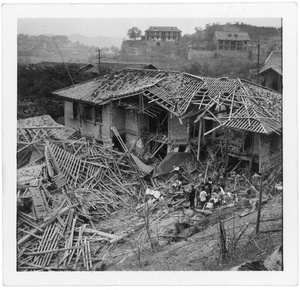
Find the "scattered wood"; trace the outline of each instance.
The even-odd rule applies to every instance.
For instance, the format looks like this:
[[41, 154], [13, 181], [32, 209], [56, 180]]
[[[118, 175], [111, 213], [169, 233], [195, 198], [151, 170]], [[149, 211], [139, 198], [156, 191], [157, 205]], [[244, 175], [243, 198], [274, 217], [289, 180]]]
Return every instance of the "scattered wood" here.
[[212, 215], [214, 213], [212, 211], [206, 210], [201, 210], [196, 208], [193, 210], [199, 213], [204, 214], [206, 216]]
[[[116, 128], [111, 129], [121, 144], [122, 152], [97, 144], [88, 138], [72, 135], [65, 139], [54, 138], [53, 130], [63, 132], [65, 128], [48, 125], [19, 128], [18, 133], [18, 180], [17, 194], [18, 206], [17, 251], [18, 271], [47, 271], [84, 270], [89, 271], [100, 270], [104, 268], [112, 248], [118, 247], [118, 242], [129, 240], [135, 235], [143, 242], [147, 241], [148, 232], [156, 232], [158, 237], [175, 240], [184, 239], [206, 227], [217, 219], [217, 214], [223, 214], [223, 210], [230, 209], [234, 204], [224, 205], [214, 211], [194, 209], [196, 215], [187, 217], [191, 227], [178, 235], [165, 233], [164, 229], [174, 222], [180, 209], [186, 209], [189, 205], [188, 198], [182, 189], [171, 188], [176, 178], [172, 175], [146, 179], [146, 175], [137, 165], [121, 138]], [[220, 169], [225, 161], [217, 159], [217, 153], [225, 156], [224, 138], [216, 139], [211, 141], [218, 145], [208, 149], [209, 158], [205, 161], [193, 161], [185, 162], [180, 165], [183, 186], [191, 182], [197, 187], [200, 183], [199, 172], [206, 182], [212, 175], [212, 171]], [[116, 231], [110, 231], [109, 227], [99, 227], [97, 222], [107, 219], [121, 212], [125, 208], [131, 211], [130, 217], [126, 216]], [[144, 160], [142, 154], [138, 156], [141, 160], [160, 162], [154, 156], [161, 146], [167, 142], [167, 138], [156, 135], [153, 139], [155, 145]], [[160, 191], [162, 199], [145, 200], [145, 191], [148, 187]], [[238, 193], [245, 185], [237, 178], [233, 178], [234, 184], [228, 187]], [[41, 155], [31, 163], [31, 149]], [[244, 217], [257, 209], [254, 207], [239, 216]], [[243, 180], [252, 186], [248, 178], [244, 176]], [[198, 152], [194, 151], [190, 142], [191, 149], [196, 157]], [[238, 168], [242, 162], [240, 161], [234, 169]], [[276, 175], [269, 183], [274, 183]], [[131, 150], [139, 138], [144, 138], [139, 135]]]

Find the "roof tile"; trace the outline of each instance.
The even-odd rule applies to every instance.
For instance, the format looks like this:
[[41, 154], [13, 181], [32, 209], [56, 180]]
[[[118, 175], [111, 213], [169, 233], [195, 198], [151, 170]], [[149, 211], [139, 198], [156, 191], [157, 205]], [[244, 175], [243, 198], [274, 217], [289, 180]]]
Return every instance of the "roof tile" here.
[[[151, 98], [162, 107], [176, 114], [181, 116], [186, 112], [191, 101], [195, 98], [195, 104], [198, 104], [202, 108], [207, 104], [207, 100], [210, 104], [213, 102], [219, 106], [225, 100], [227, 104], [232, 104], [233, 100], [240, 107], [246, 109], [233, 112], [231, 122], [224, 122], [227, 126], [255, 132], [268, 133], [272, 131], [278, 131], [281, 126], [282, 114], [282, 95], [272, 90], [245, 80], [236, 79], [220, 78], [201, 77], [179, 72], [160, 70], [153, 70], [126, 68], [126, 69], [99, 77], [91, 81], [79, 84], [53, 92], [53, 94], [66, 98], [81, 101], [89, 102], [95, 104], [104, 104], [110, 100], [115, 100], [140, 93], [143, 93], [146, 97]], [[246, 123], [241, 121], [245, 117], [249, 119]], [[206, 98], [205, 102], [202, 101]]]

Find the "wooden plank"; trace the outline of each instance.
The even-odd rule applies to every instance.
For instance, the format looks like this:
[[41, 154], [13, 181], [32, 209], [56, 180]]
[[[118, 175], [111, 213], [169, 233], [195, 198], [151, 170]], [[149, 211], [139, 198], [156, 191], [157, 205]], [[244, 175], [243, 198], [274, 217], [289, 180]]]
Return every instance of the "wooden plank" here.
[[94, 234], [105, 237], [109, 239], [113, 239], [117, 238], [117, 236], [113, 234], [109, 234], [104, 232], [93, 229], [86, 228], [85, 227], [84, 232], [90, 234]]
[[78, 167], [77, 172], [77, 173], [75, 177], [74, 184], [75, 188], [77, 186], [77, 182], [79, 175], [82, 163], [82, 162], [80, 159], [79, 162], [77, 169]]
[[47, 251], [31, 252], [26, 252], [22, 253], [25, 255], [32, 256], [42, 255], [50, 253], [55, 253], [67, 251], [75, 249], [80, 249], [83, 247], [81, 246], [75, 246], [73, 247], [65, 248], [49, 250]]
[[47, 215], [47, 212], [45, 208], [44, 201], [38, 188], [33, 187], [29, 187], [29, 191], [31, 192], [33, 204], [35, 209], [37, 219], [38, 218], [42, 218]]
[[[65, 207], [61, 209], [60, 210], [58, 213], [51, 217], [48, 221], [43, 223], [44, 224], [39, 225], [39, 228], [42, 229], [46, 228], [47, 226], [51, 224], [56, 220], [56, 216], [60, 216], [64, 214], [72, 208], [78, 206], [78, 204], [73, 204], [75, 205]], [[31, 238], [31, 235], [30, 234], [26, 235], [17, 241], [17, 245], [20, 246], [26, 242]], [[31, 234], [36, 234], [39, 230], [40, 229], [35, 229], [30, 231]]]
[[32, 130], [37, 129], [39, 130], [44, 129], [65, 129], [65, 126], [28, 126], [24, 127], [20, 127], [16, 129], [18, 130], [22, 130], [26, 129], [24, 130], [28, 129]]
[[54, 169], [56, 169], [58, 173], [62, 173], [58, 164], [54, 155], [50, 146], [51, 146], [48, 140], [45, 140], [46, 144], [47, 148], [48, 147], [50, 155], [51, 155], [52, 161], [55, 167], [57, 167]]

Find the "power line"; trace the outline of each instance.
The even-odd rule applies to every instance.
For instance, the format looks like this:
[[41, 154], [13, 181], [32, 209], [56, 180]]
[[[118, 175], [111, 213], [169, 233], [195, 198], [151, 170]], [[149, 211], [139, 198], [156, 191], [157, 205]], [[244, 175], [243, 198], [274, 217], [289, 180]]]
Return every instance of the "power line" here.
[[52, 37], [56, 46], [63, 61], [65, 67], [67, 71], [73, 85], [74, 85], [74, 83], [71, 75], [66, 65], [63, 57], [55, 40], [54, 36], [52, 34]]

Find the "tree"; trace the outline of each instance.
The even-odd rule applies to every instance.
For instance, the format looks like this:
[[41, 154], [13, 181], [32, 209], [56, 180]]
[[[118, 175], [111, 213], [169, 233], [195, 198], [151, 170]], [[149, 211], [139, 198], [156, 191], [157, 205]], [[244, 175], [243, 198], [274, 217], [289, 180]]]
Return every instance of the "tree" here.
[[141, 30], [136, 27], [132, 27], [134, 28], [130, 28], [127, 33], [128, 37], [131, 39], [136, 40], [141, 38], [142, 34]]
[[[53, 91], [64, 87], [72, 85], [72, 83], [66, 70], [64, 65], [61, 63], [52, 67], [42, 66], [40, 64], [18, 65], [17, 76], [17, 116], [19, 119], [49, 114], [55, 121], [64, 114], [64, 103], [62, 100], [55, 98], [52, 94]], [[91, 79], [89, 75], [75, 73], [78, 69], [77, 64], [69, 64], [68, 68], [75, 84]]]
[[203, 28], [201, 27], [196, 27], [194, 28], [196, 33], [204, 31], [203, 30]]

